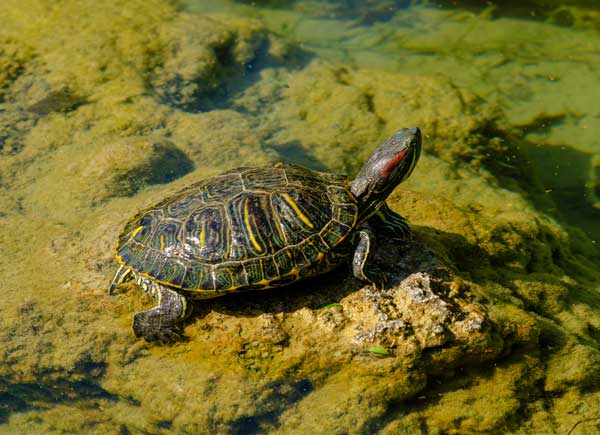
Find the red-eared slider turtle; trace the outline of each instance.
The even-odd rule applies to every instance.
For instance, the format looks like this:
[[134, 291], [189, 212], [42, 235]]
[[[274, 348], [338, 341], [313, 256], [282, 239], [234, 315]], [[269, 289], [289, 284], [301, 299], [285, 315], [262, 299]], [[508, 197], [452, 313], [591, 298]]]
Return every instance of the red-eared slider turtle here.
[[399, 131], [376, 148], [354, 180], [349, 182], [346, 176], [313, 171], [297, 165], [278, 163], [271, 167], [235, 169], [196, 183], [155, 205], [138, 213], [128, 222], [120, 235], [116, 249], [116, 258], [121, 265], [109, 289], [109, 294], [130, 273], [137, 284], [158, 301], [157, 307], [134, 314], [133, 329], [136, 336], [151, 341], [167, 342], [179, 338], [183, 321], [190, 310], [186, 298], [199, 299], [217, 297], [231, 292], [284, 286], [298, 280], [323, 273], [349, 260], [354, 275], [361, 280], [379, 285], [386, 281], [383, 273], [369, 263], [375, 239], [374, 230], [383, 225], [400, 237], [408, 233], [408, 226], [405, 220], [386, 206], [385, 200], [395, 187], [410, 175], [420, 155], [421, 137], [418, 127]]

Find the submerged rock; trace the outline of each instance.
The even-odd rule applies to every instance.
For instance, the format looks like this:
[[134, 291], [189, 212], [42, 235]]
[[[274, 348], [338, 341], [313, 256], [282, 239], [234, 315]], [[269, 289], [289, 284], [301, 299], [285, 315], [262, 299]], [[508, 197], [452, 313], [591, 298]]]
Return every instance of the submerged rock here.
[[[131, 196], [143, 188], [151, 185], [170, 182], [192, 171], [193, 163], [182, 150], [164, 138], [154, 136], [124, 137], [107, 138], [107, 142], [91, 146], [87, 144], [74, 144], [64, 147], [60, 152], [52, 153], [49, 163], [44, 164], [42, 168], [43, 172], [37, 174], [36, 179], [27, 188], [29, 192], [25, 206], [46, 213], [54, 219], [70, 219], [61, 215], [61, 211], [65, 211], [72, 207], [82, 207], [87, 208], [101, 206], [110, 198]], [[52, 202], [47, 202], [48, 188], [55, 189]]]
[[193, 163], [182, 150], [165, 138], [155, 137], [130, 137], [123, 139], [118, 139], [113, 142], [103, 146], [100, 154], [90, 158], [90, 165], [85, 172], [85, 176], [90, 176], [104, 180], [107, 186], [107, 195], [122, 196], [131, 196], [147, 185], [170, 182], [185, 175], [193, 170]]
[[223, 82], [243, 74], [257, 57], [266, 41], [265, 30], [259, 20], [235, 19], [229, 17], [211, 16], [202, 17], [182, 14], [177, 18], [162, 28], [161, 36], [165, 42], [164, 55], [161, 63], [155, 70], [151, 83], [154, 91], [161, 102], [186, 111], [195, 112], [204, 111], [215, 107], [210, 98], [215, 92], [224, 94]]
[[53, 112], [68, 112], [74, 110], [81, 105], [86, 103], [86, 99], [81, 96], [75, 95], [72, 91], [67, 88], [51, 90], [27, 108], [31, 112], [38, 115], [46, 115]]

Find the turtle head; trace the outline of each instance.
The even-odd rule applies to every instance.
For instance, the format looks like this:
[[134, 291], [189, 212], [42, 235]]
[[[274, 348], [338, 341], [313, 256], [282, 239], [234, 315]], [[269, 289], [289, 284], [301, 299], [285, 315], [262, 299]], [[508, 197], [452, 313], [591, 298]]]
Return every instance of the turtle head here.
[[421, 134], [419, 128], [403, 128], [378, 146], [368, 159], [355, 179], [351, 183], [350, 187], [359, 204], [359, 220], [365, 220], [378, 209], [381, 204], [395, 188], [399, 184], [410, 176], [420, 156], [421, 144]]

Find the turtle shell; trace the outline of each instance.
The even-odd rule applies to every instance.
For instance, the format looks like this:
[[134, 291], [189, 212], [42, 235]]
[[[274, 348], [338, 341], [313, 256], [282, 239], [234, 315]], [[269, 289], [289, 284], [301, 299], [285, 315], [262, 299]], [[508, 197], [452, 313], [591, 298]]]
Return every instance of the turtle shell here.
[[213, 297], [218, 292], [267, 288], [287, 284], [295, 280], [320, 273], [329, 268], [332, 250], [345, 239], [355, 226], [357, 217], [357, 203], [351, 193], [345, 176], [316, 172], [292, 164], [278, 164], [273, 167], [259, 168], [241, 168], [195, 183], [182, 191], [135, 215], [127, 224], [119, 237], [116, 256], [118, 261], [138, 274], [180, 289], [197, 292], [197, 297]]

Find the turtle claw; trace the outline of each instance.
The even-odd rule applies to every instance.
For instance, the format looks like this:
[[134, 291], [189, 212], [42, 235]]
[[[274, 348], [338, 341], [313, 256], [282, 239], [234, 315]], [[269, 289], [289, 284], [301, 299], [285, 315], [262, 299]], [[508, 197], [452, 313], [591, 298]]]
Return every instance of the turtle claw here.
[[386, 275], [380, 269], [376, 267], [372, 267], [369, 272], [368, 279], [371, 284], [375, 290], [384, 290], [386, 286], [388, 280]]

